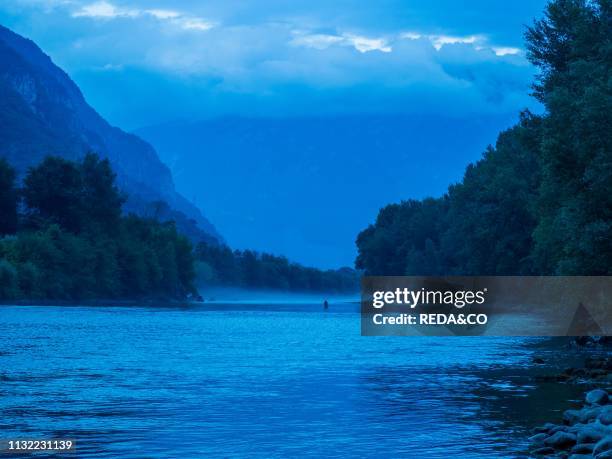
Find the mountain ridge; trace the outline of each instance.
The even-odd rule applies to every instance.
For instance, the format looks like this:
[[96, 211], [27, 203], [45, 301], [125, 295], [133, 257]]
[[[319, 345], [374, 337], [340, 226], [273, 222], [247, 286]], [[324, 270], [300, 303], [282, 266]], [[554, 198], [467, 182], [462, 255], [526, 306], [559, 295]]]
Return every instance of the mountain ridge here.
[[[21, 178], [28, 168], [36, 164], [50, 153], [74, 160], [91, 150], [109, 159], [117, 173], [119, 187], [129, 195], [125, 209], [143, 215], [176, 220], [178, 228], [193, 239], [223, 240], [214, 226], [205, 218], [197, 207], [176, 191], [170, 170], [160, 159], [152, 146], [132, 133], [128, 133], [111, 125], [89, 105], [78, 87], [65, 72], [59, 67], [32, 41], [0, 25], [0, 156], [5, 157], [16, 169]], [[167, 202], [168, 206], [160, 206], [159, 201]]]

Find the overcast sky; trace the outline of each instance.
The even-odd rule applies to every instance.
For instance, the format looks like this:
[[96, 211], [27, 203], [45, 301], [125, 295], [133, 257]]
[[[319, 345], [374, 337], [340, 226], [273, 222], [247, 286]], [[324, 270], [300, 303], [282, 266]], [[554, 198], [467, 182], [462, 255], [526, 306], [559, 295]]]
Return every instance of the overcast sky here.
[[512, 2], [437, 0], [420, 1], [373, 0], [213, 0], [207, 1], [185, 0], [1, 0], [0, 23], [33, 40], [80, 85], [88, 101], [111, 122], [127, 129], [179, 118], [198, 118], [229, 114], [285, 116], [294, 114], [377, 113], [450, 113], [459, 116], [493, 113], [511, 113], [534, 104], [527, 95], [533, 72], [524, 55], [523, 28], [542, 12], [544, 0], [516, 0]]

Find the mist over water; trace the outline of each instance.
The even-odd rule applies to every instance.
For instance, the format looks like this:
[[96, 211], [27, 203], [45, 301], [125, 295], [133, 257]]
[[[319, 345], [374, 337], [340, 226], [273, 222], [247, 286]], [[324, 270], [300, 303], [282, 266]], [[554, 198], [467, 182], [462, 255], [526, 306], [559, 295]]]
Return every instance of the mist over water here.
[[181, 309], [68, 307], [0, 307], [0, 403], [3, 437], [76, 438], [78, 457], [138, 458], [143, 457], [203, 457], [213, 455], [241, 457], [307, 456], [394, 457], [401, 455], [428, 458], [454, 456], [477, 458], [513, 457], [526, 447], [527, 428], [557, 416], [558, 400], [572, 399], [572, 388], [535, 387], [528, 370], [535, 351], [541, 356], [553, 355], [540, 339], [512, 338], [368, 338], [359, 336], [358, 304], [331, 302], [328, 312], [317, 303], [205, 305]]
[[200, 286], [199, 290], [204, 300], [204, 305], [213, 304], [232, 304], [276, 306], [284, 305], [288, 307], [302, 305], [307, 305], [309, 310], [314, 310], [316, 305], [323, 306], [324, 301], [334, 305], [339, 306], [342, 310], [346, 309], [346, 304], [352, 304], [356, 305], [350, 310], [359, 311], [359, 306], [360, 296], [358, 292], [351, 294], [331, 294], [320, 292], [285, 292], [277, 290], [249, 289], [226, 287], [212, 287]]

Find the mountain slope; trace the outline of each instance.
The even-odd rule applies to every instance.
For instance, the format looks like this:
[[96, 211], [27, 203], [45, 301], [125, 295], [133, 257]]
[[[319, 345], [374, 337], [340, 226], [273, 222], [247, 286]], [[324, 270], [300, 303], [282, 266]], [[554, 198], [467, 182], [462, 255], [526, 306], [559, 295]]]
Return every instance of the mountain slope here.
[[[22, 176], [29, 166], [35, 165], [47, 154], [58, 155], [70, 159], [76, 159], [88, 151], [93, 151], [108, 158], [117, 172], [119, 185], [128, 195], [126, 209], [141, 214], [156, 214], [161, 218], [175, 219], [179, 228], [194, 238], [219, 238], [216, 230], [193, 204], [176, 192], [170, 171], [159, 159], [154, 149], [143, 140], [108, 124], [85, 100], [76, 84], [40, 50], [37, 45], [0, 25], [0, 156], [6, 157]], [[170, 207], [152, 204], [164, 200]]]
[[171, 167], [178, 189], [186, 195], [201, 199], [214, 193], [215, 201], [207, 203], [207, 213], [233, 247], [250, 248], [283, 254], [304, 264], [332, 268], [351, 266], [356, 255], [354, 241], [359, 231], [374, 219], [380, 207], [397, 200], [442, 194], [450, 183], [459, 179], [469, 161], [477, 159], [499, 130], [510, 125], [516, 117], [504, 115], [461, 118], [447, 116], [375, 115], [355, 115], [351, 116], [264, 118], [227, 117], [194, 122], [175, 122], [135, 131], [155, 147], [166, 164]]

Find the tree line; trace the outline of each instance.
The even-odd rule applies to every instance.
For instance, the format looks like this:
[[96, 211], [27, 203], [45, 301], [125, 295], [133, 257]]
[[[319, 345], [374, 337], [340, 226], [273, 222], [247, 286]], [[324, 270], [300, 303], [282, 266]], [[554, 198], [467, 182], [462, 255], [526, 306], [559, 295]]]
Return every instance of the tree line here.
[[542, 116], [524, 112], [516, 126], [500, 134], [495, 146], [487, 149], [479, 161], [468, 166], [461, 182], [451, 186], [443, 197], [404, 201], [381, 209], [374, 223], [357, 236], [358, 256], [355, 266], [372, 275], [612, 275], [612, 90], [610, 69], [612, 61], [612, 3], [606, 0], [554, 0], [547, 5], [544, 17], [526, 30], [527, 57], [540, 70], [532, 93], [546, 108]]
[[303, 266], [297, 263], [290, 262], [287, 258], [249, 250], [233, 250], [225, 245], [215, 245], [203, 242], [196, 246], [195, 253], [198, 278], [203, 284], [208, 284], [224, 286], [237, 286], [245, 288], [268, 289], [291, 291], [310, 291], [334, 293], [353, 292], [359, 290], [359, 275], [355, 270], [348, 268], [343, 268], [336, 270], [322, 270]]
[[195, 250], [187, 237], [179, 233], [172, 221], [165, 222], [132, 214], [124, 215], [122, 208], [126, 199], [116, 185], [116, 176], [108, 160], [89, 153], [77, 162], [53, 156], [46, 157], [38, 166], [30, 168], [19, 187], [14, 169], [0, 157], [0, 300], [19, 300], [140, 299], [144, 298], [177, 299], [197, 296], [196, 284], [299, 291], [345, 292], [358, 290], [358, 274], [350, 268], [324, 271], [289, 262], [286, 258], [249, 250], [238, 251], [200, 239]]
[[164, 223], [134, 215], [122, 215], [122, 208], [125, 198], [116, 186], [114, 173], [107, 159], [100, 159], [96, 154], [89, 154], [76, 162], [53, 156], [48, 157], [37, 166], [29, 169], [20, 188], [16, 185], [16, 173], [5, 160], [0, 159], [0, 299], [46, 299], [65, 300], [157, 297], [162, 298], [182, 298], [195, 293], [194, 283], [195, 273], [192, 246], [187, 238], [179, 234], [172, 222]]

